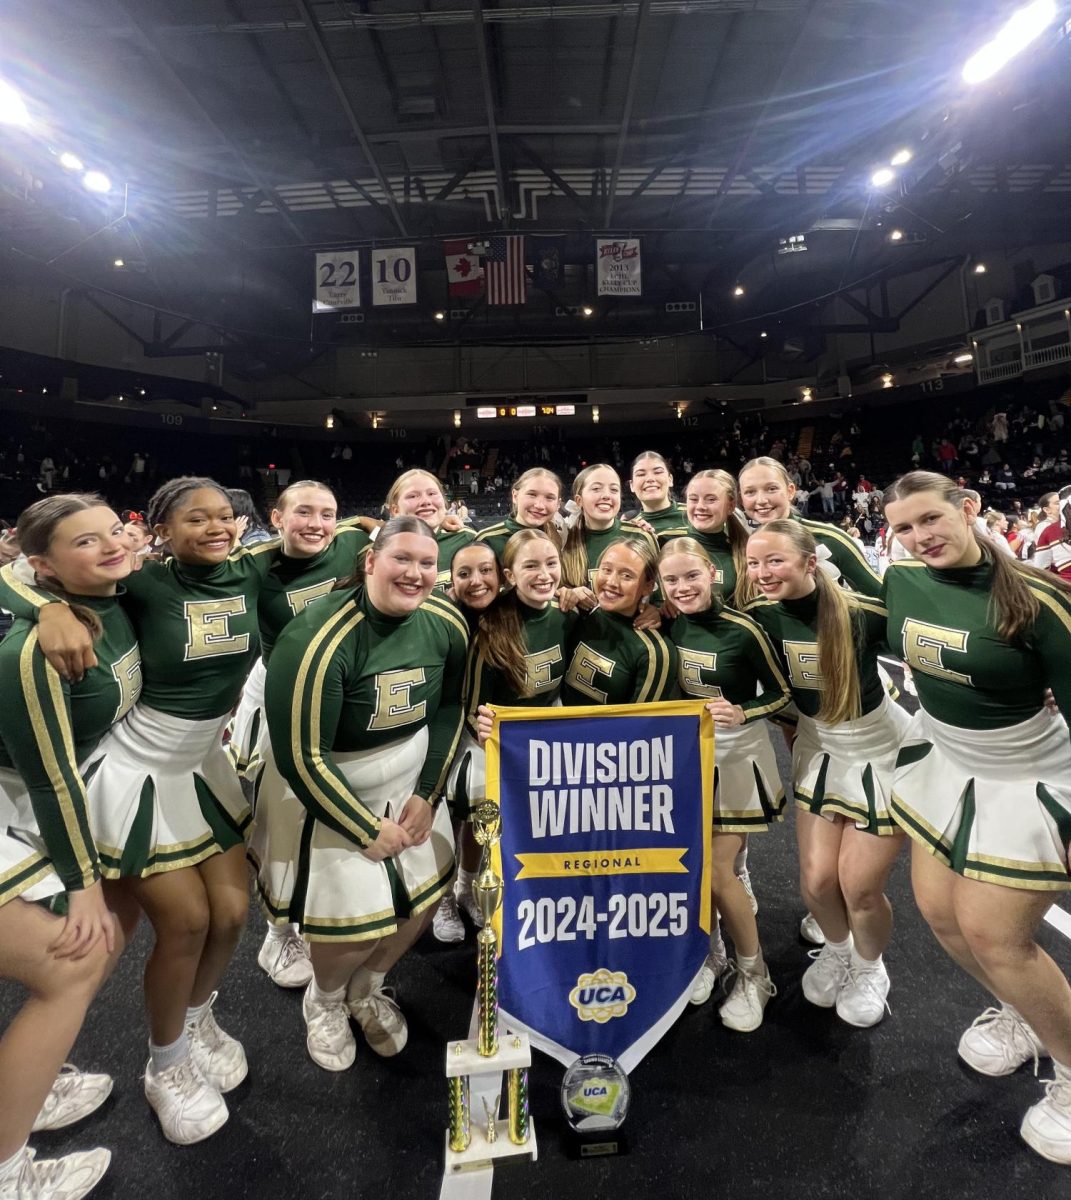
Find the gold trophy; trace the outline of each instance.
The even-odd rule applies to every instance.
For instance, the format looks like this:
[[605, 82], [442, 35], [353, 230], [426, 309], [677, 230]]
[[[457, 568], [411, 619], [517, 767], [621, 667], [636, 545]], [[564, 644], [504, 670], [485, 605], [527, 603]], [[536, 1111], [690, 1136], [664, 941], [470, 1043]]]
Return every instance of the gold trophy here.
[[[493, 871], [492, 852], [501, 835], [501, 813], [498, 804], [487, 800], [476, 804], [471, 815], [474, 835], [482, 850], [479, 872], [473, 884], [473, 895], [483, 917], [483, 926], [477, 934], [477, 1038], [455, 1043], [446, 1060], [450, 1104], [446, 1154], [448, 1172], [482, 1169], [497, 1161], [512, 1157], [536, 1158], [537, 1152], [528, 1103], [528, 1069], [532, 1061], [528, 1035], [512, 1034], [504, 1048], [500, 1046], [498, 1012], [498, 941], [492, 922], [503, 901], [503, 880]], [[501, 1094], [501, 1072], [507, 1072], [508, 1141], [497, 1138], [497, 1123]], [[487, 1122], [482, 1129], [471, 1121], [472, 1090], [478, 1091]], [[470, 1081], [472, 1075], [487, 1081], [473, 1089]]]

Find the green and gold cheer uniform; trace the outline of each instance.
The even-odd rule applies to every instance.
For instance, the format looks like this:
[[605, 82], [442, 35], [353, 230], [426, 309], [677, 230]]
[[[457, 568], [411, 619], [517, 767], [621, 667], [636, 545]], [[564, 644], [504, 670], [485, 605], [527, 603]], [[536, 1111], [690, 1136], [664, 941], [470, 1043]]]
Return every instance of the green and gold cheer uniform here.
[[1050, 687], [1062, 713], [1071, 712], [1071, 595], [1042, 575], [1023, 573], [1023, 579], [1039, 610], [1033, 624], [1021, 638], [1011, 643], [997, 633], [992, 608], [993, 566], [986, 559], [975, 567], [947, 570], [932, 568], [915, 559], [891, 564], [884, 578], [890, 647], [913, 669], [920, 705], [901, 748], [894, 785], [893, 813], [908, 834], [960, 875], [992, 883], [1035, 890], [1060, 890], [1071, 887], [1067, 859], [1071, 838], [1071, 747], [1066, 720], [1045, 708], [1045, 690]]
[[898, 832], [889, 808], [896, 755], [908, 715], [888, 698], [878, 671], [877, 655], [886, 649], [886, 611], [882, 603], [853, 592], [846, 593], [851, 609], [853, 643], [860, 687], [861, 716], [834, 726], [817, 720], [824, 686], [819, 672], [817, 633], [818, 590], [803, 598], [776, 602], [760, 599], [749, 604], [746, 611], [768, 634], [799, 713], [797, 732], [793, 745], [793, 781], [797, 805], [825, 818], [847, 817], [861, 830], [884, 836]]
[[676, 693], [676, 647], [657, 630], [637, 631], [633, 626], [633, 618], [596, 609], [587, 614], [582, 614], [574, 626], [566, 648], [568, 662], [561, 693], [562, 704], [566, 706], [644, 703], [671, 699]]
[[713, 533], [698, 531], [689, 522], [684, 523], [659, 533], [658, 538], [659, 548], [663, 549], [673, 539], [685, 537], [693, 538], [705, 549], [715, 568], [714, 582], [720, 591], [723, 602], [727, 605], [731, 605], [737, 584], [737, 572], [735, 562], [727, 533], [723, 530]]
[[617, 517], [609, 528], [602, 530], [583, 529], [583, 543], [586, 559], [586, 571], [583, 579], [571, 579], [567, 581], [563, 578], [563, 582], [571, 586], [585, 586], [592, 587], [600, 557], [611, 543], [622, 538], [631, 537], [647, 543], [656, 557], [658, 548], [657, 540], [644, 530], [627, 520], [623, 520]]
[[437, 573], [435, 593], [444, 596], [451, 584], [451, 564], [454, 556], [458, 551], [476, 540], [477, 536], [471, 529], [463, 529], [451, 531], [437, 530], [434, 535], [438, 548]]
[[663, 533], [681, 527], [686, 521], [685, 509], [674, 501], [664, 508], [650, 512], [646, 512], [641, 509], [626, 516], [624, 520], [631, 521], [642, 520], [646, 522], [654, 529], [656, 537], [660, 538]]
[[742, 708], [746, 719], [743, 726], [715, 729], [715, 780], [714, 829], [721, 832], [754, 832], [782, 819], [785, 797], [774, 751], [764, 719], [787, 707], [790, 697], [788, 686], [765, 632], [750, 617], [719, 605], [698, 614], [680, 614], [670, 626], [669, 635], [678, 648], [678, 685], [683, 695], [706, 700], [724, 699]]
[[[92, 831], [85, 787], [80, 770], [112, 725], [121, 720], [136, 702], [142, 685], [138, 645], [130, 622], [116, 597], [78, 597], [73, 599], [96, 613], [104, 629], [93, 645], [98, 663], [73, 684], [61, 679], [38, 648], [36, 625], [18, 618], [0, 646], [0, 685], [7, 705], [0, 733], [0, 815], [0, 904], [35, 887], [55, 872], [66, 891], [84, 890], [101, 877]], [[17, 828], [32, 845], [11, 834]], [[22, 795], [33, 812], [31, 820]]]
[[828, 523], [810, 520], [799, 516], [793, 512], [790, 519], [798, 521], [813, 535], [818, 545], [828, 551], [830, 559], [840, 571], [842, 582], [853, 591], [869, 597], [878, 598], [882, 595], [881, 579], [870, 567], [857, 541], [835, 526]]
[[475, 541], [489, 545], [492, 549], [499, 563], [502, 563], [505, 547], [509, 540], [515, 533], [528, 529], [535, 529], [542, 532], [542, 526], [530, 526], [521, 524], [511, 515], [502, 521], [486, 527], [475, 534]]

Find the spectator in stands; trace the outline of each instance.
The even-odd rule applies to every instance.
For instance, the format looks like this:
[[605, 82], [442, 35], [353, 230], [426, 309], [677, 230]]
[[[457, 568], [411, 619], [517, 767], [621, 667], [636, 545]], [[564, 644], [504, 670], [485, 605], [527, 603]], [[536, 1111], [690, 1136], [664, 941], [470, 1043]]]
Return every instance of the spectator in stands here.
[[832, 479], [828, 478], [824, 478], [821, 482], [816, 485], [821, 498], [822, 512], [825, 515], [833, 515], [835, 511], [834, 488]]
[[1054, 475], [1065, 476], [1071, 473], [1071, 463], [1068, 459], [1068, 451], [1061, 448], [1053, 468]]
[[957, 450], [948, 437], [943, 437], [940, 442], [937, 452], [937, 456], [941, 472], [947, 475], [951, 475], [957, 466]]
[[1004, 462], [1001, 469], [996, 478], [995, 483], [996, 488], [1003, 492], [1015, 491], [1017, 487], [1017, 482], [1015, 474], [1008, 462]]
[[249, 492], [243, 489], [224, 489], [231, 501], [236, 523], [238, 542], [243, 546], [251, 546], [272, 540], [273, 535], [267, 528], [255, 505]]
[[1006, 516], [1002, 513], [990, 510], [984, 518], [990, 543], [996, 546], [1000, 552], [1015, 557], [1014, 551], [1009, 544], [1006, 534], [1008, 529], [1008, 521]]

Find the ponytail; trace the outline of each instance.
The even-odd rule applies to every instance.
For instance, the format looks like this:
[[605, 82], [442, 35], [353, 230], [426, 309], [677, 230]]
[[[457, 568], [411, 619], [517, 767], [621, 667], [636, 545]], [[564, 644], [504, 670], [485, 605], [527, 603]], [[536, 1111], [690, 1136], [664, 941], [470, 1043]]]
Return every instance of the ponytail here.
[[[584, 513], [581, 507], [575, 520], [569, 528], [561, 550], [562, 582], [568, 586], [575, 587], [588, 586], [588, 558], [585, 536], [587, 529]], [[574, 480], [571, 497], [576, 501], [592, 473], [600, 469], [610, 470], [616, 476], [616, 472], [613, 467], [605, 463], [593, 463], [579, 472]]]
[[[513, 693], [519, 698], [530, 698], [532, 694], [528, 685], [526, 654], [527, 640], [515, 585], [507, 585], [506, 589], [499, 594], [479, 619], [476, 637], [477, 649], [489, 666], [501, 673]], [[540, 540], [549, 541], [557, 548], [557, 544], [540, 529], [523, 529], [512, 535], [503, 550], [502, 568], [511, 570], [522, 548], [530, 542]]]

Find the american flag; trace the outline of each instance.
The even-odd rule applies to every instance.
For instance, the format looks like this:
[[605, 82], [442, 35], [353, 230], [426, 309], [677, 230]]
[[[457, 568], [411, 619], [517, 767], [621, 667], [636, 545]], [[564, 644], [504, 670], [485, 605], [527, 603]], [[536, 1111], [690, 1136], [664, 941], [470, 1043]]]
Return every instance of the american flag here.
[[487, 304], [492, 305], [516, 305], [526, 303], [526, 278], [524, 256], [524, 235], [508, 235], [488, 238], [488, 251], [485, 262]]

